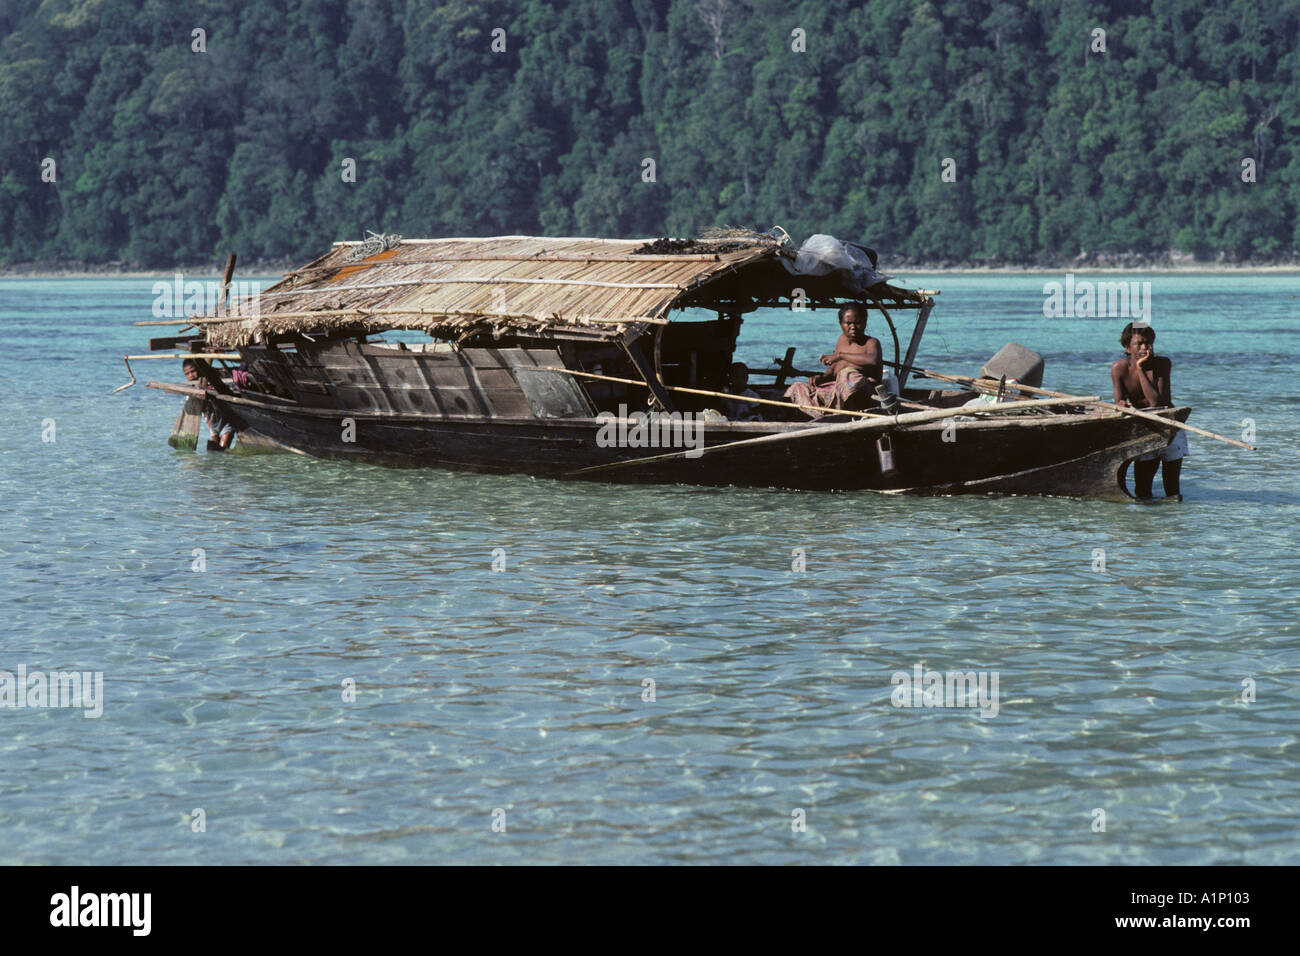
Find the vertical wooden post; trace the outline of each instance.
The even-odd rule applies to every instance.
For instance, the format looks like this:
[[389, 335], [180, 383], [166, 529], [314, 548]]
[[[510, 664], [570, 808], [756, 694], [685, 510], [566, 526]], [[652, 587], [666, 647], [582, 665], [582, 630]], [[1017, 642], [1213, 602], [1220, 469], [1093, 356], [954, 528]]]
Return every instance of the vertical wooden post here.
[[786, 351], [784, 357], [780, 362], [780, 373], [776, 378], [774, 383], [776, 387], [780, 387], [784, 385], [788, 376], [794, 373], [793, 359], [796, 349], [795, 347], [789, 347]]
[[894, 363], [897, 364], [900, 359], [898, 333], [890, 315], [885, 308], [881, 304], [877, 303], [877, 307], [884, 317], [891, 331], [894, 350]]
[[236, 253], [230, 253], [226, 264], [222, 283], [220, 287], [216, 307], [217, 316], [222, 316], [226, 315], [229, 289], [236, 263]]
[[917, 317], [902, 368], [898, 370], [899, 391], [900, 395], [905, 387], [927, 322], [928, 316], [933, 306], [933, 299], [923, 305]]

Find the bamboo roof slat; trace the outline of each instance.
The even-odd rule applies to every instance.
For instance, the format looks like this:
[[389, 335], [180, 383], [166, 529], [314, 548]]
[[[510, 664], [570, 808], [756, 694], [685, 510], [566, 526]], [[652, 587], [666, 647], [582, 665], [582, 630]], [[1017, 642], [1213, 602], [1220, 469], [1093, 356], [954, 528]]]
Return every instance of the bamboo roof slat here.
[[[620, 255], [602, 254], [581, 254], [559, 255], [540, 253], [531, 255], [513, 254], [449, 256], [436, 256], [404, 259], [402, 264], [417, 264], [452, 261], [526, 261], [549, 262], [648, 262], [719, 261], [721, 253], [669, 255], [644, 254], [631, 257], [627, 254]], [[290, 274], [300, 274], [308, 270], [311, 266], [305, 266]], [[368, 265], [364, 260], [353, 265], [364, 266]]]
[[[644, 239], [595, 239], [588, 237], [538, 237], [519, 235], [507, 235], [494, 237], [476, 238], [450, 237], [402, 238], [402, 245], [428, 245], [457, 243], [496, 244], [507, 242], [539, 242], [549, 244], [570, 244], [597, 243], [603, 246], [629, 246], [636, 247], [648, 241]], [[364, 240], [340, 240], [333, 243], [333, 247], [364, 245]]]
[[486, 283], [509, 284], [547, 284], [629, 289], [682, 289], [678, 284], [666, 282], [642, 283], [607, 282], [589, 280], [552, 278], [453, 276], [454, 277], [412, 279], [346, 286], [303, 290], [293, 290], [275, 293], [261, 293], [262, 297], [277, 296], [291, 296], [311, 294], [329, 294], [341, 291], [352, 291], [364, 289], [387, 289], [399, 286], [420, 286], [440, 284], [482, 284]]
[[[278, 319], [299, 318], [327, 318], [337, 316], [354, 316], [360, 318], [368, 318], [372, 316], [425, 316], [455, 318], [459, 317], [472, 318], [509, 319], [515, 318], [511, 313], [498, 313], [478, 311], [458, 314], [439, 309], [403, 308], [367, 308], [363, 309], [318, 310], [282, 313], [275, 313], [274, 317]], [[627, 316], [611, 317], [591, 315], [573, 316], [574, 321], [585, 323], [649, 324], [667, 324], [668, 318], [652, 316]], [[261, 316], [192, 316], [188, 323], [193, 325], [217, 325], [254, 321]], [[181, 324], [175, 321], [160, 324]]]

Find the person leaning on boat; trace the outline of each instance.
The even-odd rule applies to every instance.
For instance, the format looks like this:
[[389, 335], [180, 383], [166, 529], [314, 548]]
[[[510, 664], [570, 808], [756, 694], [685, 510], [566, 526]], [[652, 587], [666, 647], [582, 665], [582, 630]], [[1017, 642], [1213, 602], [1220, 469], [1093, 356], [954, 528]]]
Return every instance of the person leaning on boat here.
[[[1148, 325], [1135, 326], [1129, 322], [1119, 337], [1127, 357], [1113, 363], [1111, 369], [1115, 403], [1135, 408], [1171, 407], [1171, 359], [1154, 354], [1155, 330]], [[1153, 481], [1158, 468], [1162, 468], [1162, 481], [1166, 497], [1180, 497], [1180, 477], [1182, 460], [1188, 452], [1186, 430], [1178, 429], [1170, 442], [1164, 449], [1141, 456], [1134, 463], [1134, 492], [1137, 498], [1151, 498]]]
[[[205, 398], [203, 402], [203, 417], [209, 428], [212, 437], [207, 444], [208, 451], [224, 451], [229, 449], [234, 439], [235, 429], [231, 423], [225, 420], [209, 399]], [[207, 388], [209, 383], [197, 361], [186, 358], [181, 365], [188, 381]]]
[[845, 305], [839, 309], [839, 321], [842, 332], [832, 352], [819, 357], [828, 370], [812, 377], [806, 382], [796, 382], [787, 389], [784, 397], [800, 405], [815, 406], [826, 411], [805, 409], [806, 413], [815, 418], [835, 409], [859, 410], [870, 403], [875, 386], [879, 383], [882, 371], [881, 346], [877, 339], [866, 335], [866, 309], [857, 305]]

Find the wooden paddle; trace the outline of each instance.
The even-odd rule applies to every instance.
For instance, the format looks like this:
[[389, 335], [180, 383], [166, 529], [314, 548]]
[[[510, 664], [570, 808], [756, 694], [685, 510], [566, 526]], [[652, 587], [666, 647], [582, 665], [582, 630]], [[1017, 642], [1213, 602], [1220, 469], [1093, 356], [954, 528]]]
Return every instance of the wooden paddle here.
[[168, 440], [169, 445], [174, 448], [192, 451], [196, 450], [202, 421], [203, 400], [195, 397], [188, 397], [184, 404]]

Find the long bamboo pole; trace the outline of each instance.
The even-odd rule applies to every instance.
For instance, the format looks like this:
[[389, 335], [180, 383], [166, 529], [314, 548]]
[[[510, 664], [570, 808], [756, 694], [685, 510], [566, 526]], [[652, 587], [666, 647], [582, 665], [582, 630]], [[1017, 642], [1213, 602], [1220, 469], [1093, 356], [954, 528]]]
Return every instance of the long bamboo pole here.
[[231, 360], [238, 360], [242, 358], [238, 353], [152, 353], [140, 355], [124, 355], [124, 359], [131, 360], [170, 359], [189, 359], [210, 360], [214, 359]]
[[[719, 262], [723, 253], [669, 255], [629, 254], [619, 255], [578, 254], [569, 256], [548, 254], [529, 255], [511, 254], [488, 254], [460, 255], [426, 258], [405, 257], [394, 260], [384, 260], [364, 264], [367, 268], [375, 265], [384, 266], [471, 262], [558, 262], [635, 264], [645, 262], [667, 262], [675, 263], [696, 261]], [[321, 266], [300, 270], [290, 275], [300, 275], [310, 271], [335, 272], [342, 267], [336, 266]], [[355, 263], [348, 266], [359, 265], [364, 263]], [[402, 240], [407, 244], [411, 240]]]
[[[862, 418], [879, 418], [886, 414], [835, 409], [760, 398], [751, 398], [735, 394], [678, 386], [665, 386], [668, 390], [710, 397], [742, 401], [748, 403], [815, 411], [823, 413], [843, 414]], [[646, 387], [646, 383], [641, 381], [556, 367], [538, 367], [534, 370], [557, 372], [585, 378]], [[900, 403], [918, 408], [928, 407], [900, 400]]]
[[[1170, 425], [1234, 446], [1254, 451], [1257, 447], [1216, 433], [1144, 411], [1103, 401], [1099, 399], [1091, 404], [1165, 425]], [[989, 390], [998, 386], [1000, 382], [990, 379], [971, 379], [937, 373], [922, 369], [916, 369], [917, 373], [925, 377], [960, 384], [966, 384], [978, 390]], [[1063, 393], [1017, 383], [1007, 385], [1008, 388], [1051, 397], [1059, 397]]]
[[262, 297], [276, 297], [295, 296], [375, 289], [385, 289], [409, 286], [472, 284], [501, 284], [558, 285], [634, 290], [644, 289], [684, 291], [690, 287], [675, 283], [627, 283], [614, 281], [493, 276], [447, 276], [443, 277], [424, 277], [413, 279], [400, 279], [382, 282], [335, 286], [313, 289], [300, 289], [277, 292], [261, 293]]
[[[395, 315], [424, 315], [454, 318], [503, 319], [516, 319], [520, 316], [468, 311], [450, 312], [440, 309], [416, 308], [391, 308], [373, 309], [357, 308], [351, 309], [319, 310], [275, 313], [271, 312], [255, 315], [238, 315], [222, 317], [191, 316], [182, 320], [142, 321], [133, 322], [133, 326], [193, 325], [206, 325], [245, 321], [253, 319], [311, 318], [346, 315], [361, 317]], [[576, 316], [562, 321], [569, 324], [580, 323], [614, 324], [667, 324], [669, 319], [649, 316], [633, 317]], [[536, 322], [547, 325], [556, 324], [549, 319], [535, 318]]]
[[1033, 407], [1044, 407], [1068, 404], [1086, 404], [1097, 400], [1099, 396], [1069, 396], [1061, 398], [1035, 400], [970, 408], [942, 409], [895, 416], [876, 416], [870, 421], [821, 425], [796, 431], [747, 439], [694, 449], [688, 449], [660, 455], [630, 459], [586, 467], [565, 474], [569, 477], [683, 457], [698, 450], [702, 454], [745, 446], [784, 442], [822, 435], [830, 431], [839, 433], [883, 430], [894, 427], [904, 427], [957, 416], [1002, 413]]

